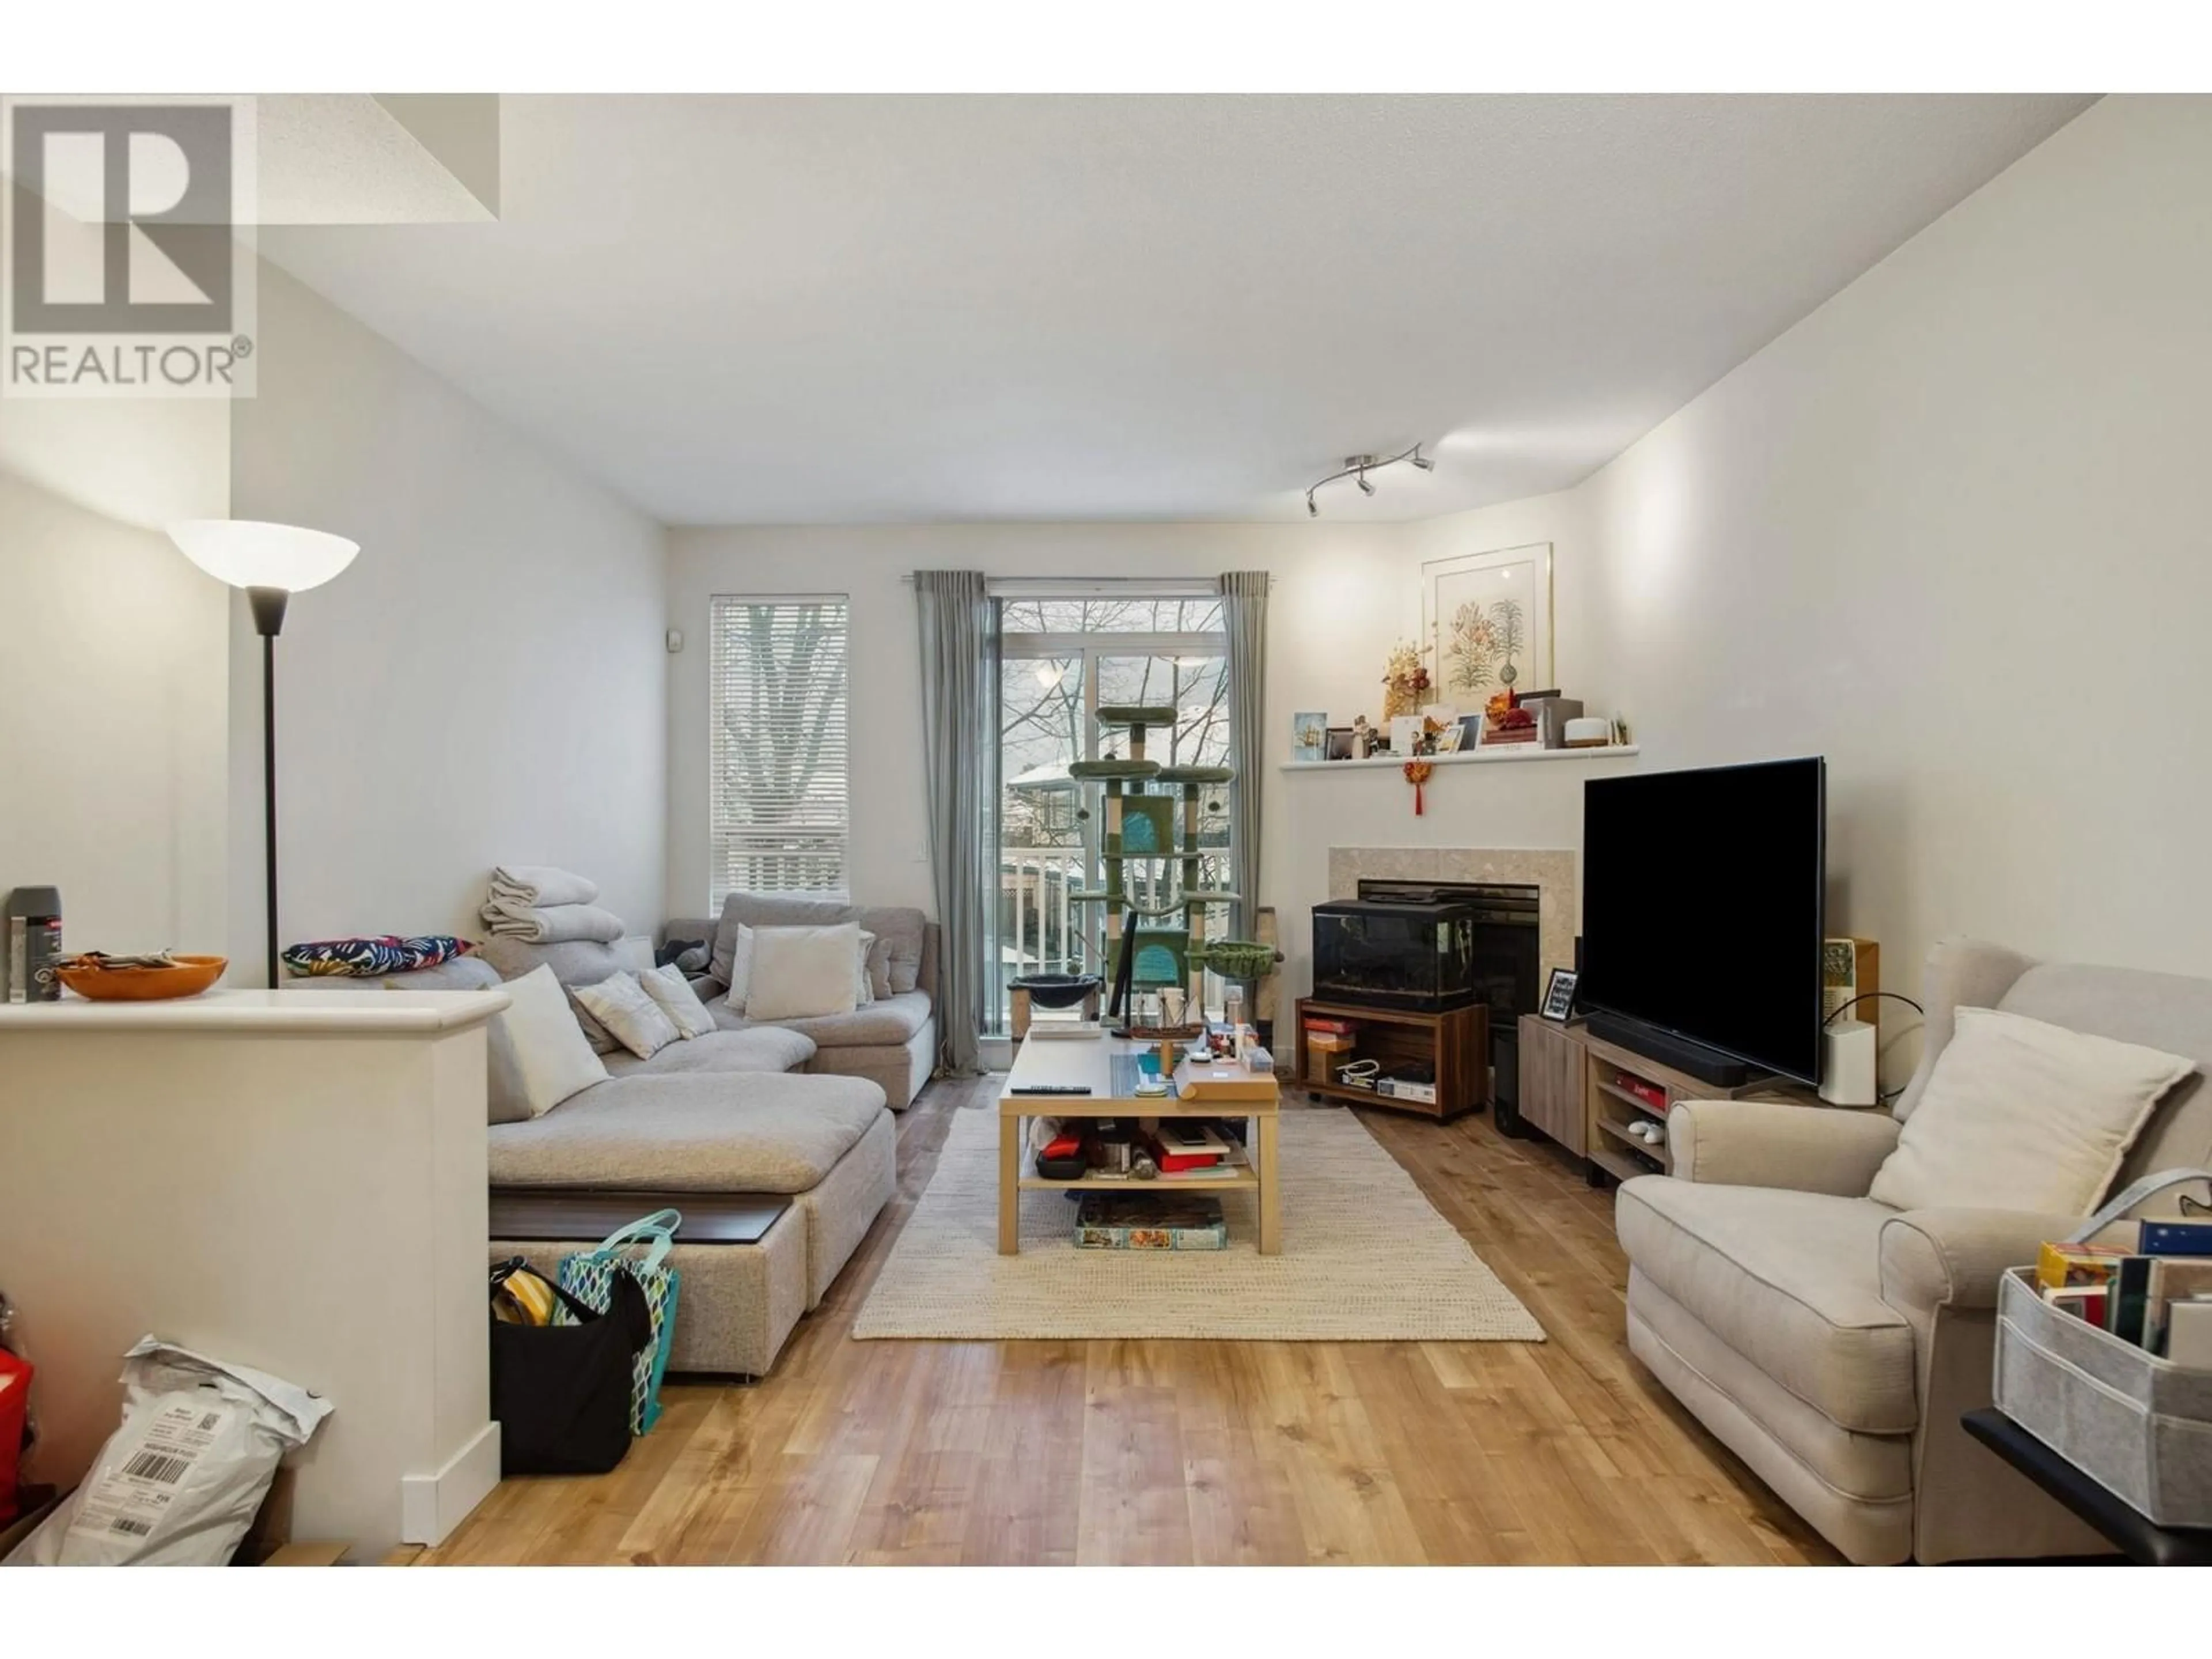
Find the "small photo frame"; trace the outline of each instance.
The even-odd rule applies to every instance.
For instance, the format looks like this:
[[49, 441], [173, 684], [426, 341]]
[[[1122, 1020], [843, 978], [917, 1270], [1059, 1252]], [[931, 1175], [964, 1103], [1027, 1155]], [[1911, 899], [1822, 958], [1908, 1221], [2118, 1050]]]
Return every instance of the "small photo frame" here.
[[1555, 967], [1551, 970], [1540, 1012], [1544, 1019], [1564, 1024], [1571, 1018], [1578, 975], [1576, 969]]
[[1350, 726], [1334, 726], [1326, 728], [1326, 751], [1324, 758], [1328, 761], [1341, 761], [1353, 758], [1353, 728]]
[[1418, 714], [1403, 714], [1391, 717], [1389, 728], [1389, 747], [1393, 756], [1403, 758], [1418, 754], [1424, 731], [1423, 717]]
[[1302, 712], [1293, 715], [1291, 758], [1294, 763], [1320, 763], [1327, 757], [1328, 717], [1325, 712]]
[[1462, 714], [1458, 722], [1459, 732], [1458, 752], [1473, 752], [1480, 747], [1484, 720], [1483, 713]]
[[1433, 752], [1439, 756], [1459, 752], [1463, 744], [1464, 726], [1455, 720], [1443, 726], [1434, 738]]

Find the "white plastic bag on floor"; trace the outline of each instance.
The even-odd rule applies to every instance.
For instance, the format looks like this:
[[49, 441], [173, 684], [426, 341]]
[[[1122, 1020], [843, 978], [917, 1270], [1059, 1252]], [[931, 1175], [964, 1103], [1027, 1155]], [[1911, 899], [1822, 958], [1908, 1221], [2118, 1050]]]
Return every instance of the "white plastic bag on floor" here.
[[148, 1336], [128, 1352], [121, 1379], [126, 1389], [124, 1420], [76, 1492], [6, 1559], [9, 1565], [227, 1565], [250, 1527], [285, 1453], [305, 1444], [331, 1407], [296, 1387], [258, 1371], [216, 1360]]

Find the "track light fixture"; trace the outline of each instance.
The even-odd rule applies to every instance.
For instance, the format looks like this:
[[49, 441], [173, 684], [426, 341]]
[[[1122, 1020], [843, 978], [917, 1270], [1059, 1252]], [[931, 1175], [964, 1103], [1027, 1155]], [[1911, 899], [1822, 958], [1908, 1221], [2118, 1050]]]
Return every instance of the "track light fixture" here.
[[1384, 459], [1369, 453], [1346, 457], [1344, 467], [1312, 484], [1305, 494], [1309, 517], [1319, 517], [1316, 491], [1329, 484], [1351, 477], [1363, 495], [1371, 498], [1378, 493], [1368, 473], [1402, 462], [1408, 462], [1421, 471], [1433, 471], [1435, 461], [1421, 453], [1422, 445], [1417, 444], [1402, 453]]

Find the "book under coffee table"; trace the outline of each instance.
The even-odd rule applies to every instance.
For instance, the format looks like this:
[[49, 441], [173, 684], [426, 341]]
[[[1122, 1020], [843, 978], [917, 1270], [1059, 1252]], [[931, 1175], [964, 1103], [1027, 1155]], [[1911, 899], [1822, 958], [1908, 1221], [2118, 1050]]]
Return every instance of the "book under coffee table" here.
[[[1175, 1094], [1146, 1097], [1135, 1094], [1136, 1057], [1152, 1045], [1112, 1038], [1046, 1042], [1031, 1036], [1020, 1047], [1000, 1098], [999, 1254], [1018, 1253], [1018, 1201], [1024, 1189], [1216, 1192], [1245, 1188], [1255, 1191], [1259, 1218], [1258, 1250], [1263, 1255], [1280, 1253], [1280, 1205], [1278, 1169], [1279, 1091], [1272, 1073], [1250, 1072], [1234, 1062], [1178, 1064]], [[1025, 1121], [1030, 1118], [1249, 1118], [1252, 1126], [1249, 1162], [1217, 1175], [1187, 1176], [1155, 1183], [1097, 1175], [1061, 1181], [1024, 1171], [1027, 1154]], [[1088, 1093], [1032, 1095], [1015, 1091], [1036, 1086], [1084, 1088]]]

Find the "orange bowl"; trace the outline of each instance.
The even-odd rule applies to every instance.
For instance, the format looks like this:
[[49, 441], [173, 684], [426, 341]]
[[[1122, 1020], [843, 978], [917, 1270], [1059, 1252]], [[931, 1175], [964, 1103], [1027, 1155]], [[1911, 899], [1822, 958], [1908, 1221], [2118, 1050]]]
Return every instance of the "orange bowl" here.
[[178, 955], [173, 966], [162, 968], [64, 968], [54, 970], [64, 988], [90, 1000], [148, 1000], [179, 999], [198, 994], [214, 984], [227, 967], [227, 958], [218, 956]]

